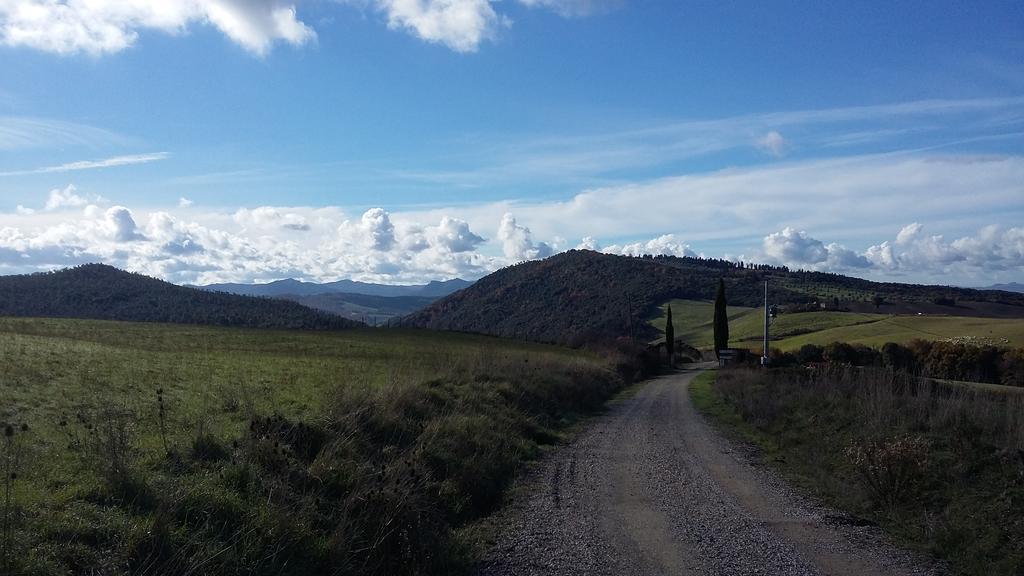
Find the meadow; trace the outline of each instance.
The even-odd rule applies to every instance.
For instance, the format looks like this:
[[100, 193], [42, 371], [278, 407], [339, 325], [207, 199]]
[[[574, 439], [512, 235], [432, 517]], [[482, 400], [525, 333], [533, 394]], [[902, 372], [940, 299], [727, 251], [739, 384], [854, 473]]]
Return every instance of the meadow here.
[[[887, 342], [907, 343], [915, 339], [938, 340], [951, 340], [980, 345], [988, 344], [1010, 347], [1024, 347], [1024, 322], [1020, 319], [876, 314], [825, 310], [812, 312], [783, 313], [778, 315], [771, 323], [772, 346], [785, 351], [795, 351], [805, 344], [825, 345], [837, 341], [878, 347]], [[713, 301], [674, 300], [662, 306], [651, 322], [659, 331], [664, 331], [666, 307], [672, 305], [675, 332], [678, 339], [698, 348], [707, 349], [713, 345]], [[730, 322], [730, 344], [734, 347], [760, 349], [763, 331], [763, 308], [730, 307], [728, 311]]]
[[496, 506], [515, 470], [582, 412], [596, 409], [635, 372], [628, 362], [592, 353], [462, 334], [370, 329], [329, 332], [270, 331], [78, 320], [0, 319], [0, 421], [11, 425], [0, 461], [17, 474], [3, 514], [2, 567], [15, 574], [197, 574], [418, 573], [459, 572], [472, 554], [459, 535]]

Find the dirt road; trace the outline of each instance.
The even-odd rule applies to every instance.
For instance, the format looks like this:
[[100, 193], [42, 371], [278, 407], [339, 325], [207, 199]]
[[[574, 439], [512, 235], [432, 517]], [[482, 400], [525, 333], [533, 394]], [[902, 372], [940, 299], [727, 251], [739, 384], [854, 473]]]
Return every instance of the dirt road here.
[[481, 575], [691, 575], [901, 575], [942, 573], [936, 568], [886, 544], [876, 528], [851, 526], [842, 516], [800, 497], [772, 472], [754, 464], [705, 422], [691, 404], [687, 387], [698, 371], [692, 370], [650, 381], [632, 396], [619, 402], [570, 444], [557, 450], [526, 480], [528, 490], [499, 516], [500, 536], [479, 570]]

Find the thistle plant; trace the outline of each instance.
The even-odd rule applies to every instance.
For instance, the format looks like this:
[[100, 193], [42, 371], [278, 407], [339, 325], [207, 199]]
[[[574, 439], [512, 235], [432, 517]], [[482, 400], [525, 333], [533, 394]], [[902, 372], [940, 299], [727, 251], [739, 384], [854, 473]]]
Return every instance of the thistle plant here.
[[22, 424], [17, 428], [12, 424], [8, 423], [3, 426], [3, 449], [2, 464], [4, 495], [2, 525], [0, 529], [0, 545], [2, 549], [0, 553], [0, 564], [3, 568], [3, 574], [11, 573], [11, 566], [13, 535], [14, 484], [18, 478], [18, 468], [20, 463], [22, 438], [29, 430], [28, 424]]
[[166, 410], [162, 388], [158, 388], [156, 392], [157, 397], [159, 430], [165, 454], [170, 455], [171, 452], [167, 438]]

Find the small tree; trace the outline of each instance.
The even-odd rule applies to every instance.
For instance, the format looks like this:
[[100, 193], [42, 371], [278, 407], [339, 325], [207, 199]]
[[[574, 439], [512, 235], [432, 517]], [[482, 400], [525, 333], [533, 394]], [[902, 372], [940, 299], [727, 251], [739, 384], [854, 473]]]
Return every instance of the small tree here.
[[672, 314], [671, 305], [669, 305], [667, 311], [665, 333], [665, 346], [668, 358], [668, 363], [670, 367], [674, 364], [674, 329], [672, 319]]
[[728, 349], [729, 336], [729, 332], [727, 310], [727, 304], [725, 290], [724, 279], [720, 279], [719, 285], [715, 300], [714, 309], [714, 320], [713, 324], [715, 353], [717, 358], [719, 350]]

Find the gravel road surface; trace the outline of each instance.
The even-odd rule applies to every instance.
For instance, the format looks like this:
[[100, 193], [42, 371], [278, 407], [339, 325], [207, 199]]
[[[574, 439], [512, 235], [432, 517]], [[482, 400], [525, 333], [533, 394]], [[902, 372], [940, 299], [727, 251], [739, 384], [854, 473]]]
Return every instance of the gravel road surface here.
[[498, 538], [478, 570], [480, 576], [513, 575], [837, 575], [841, 576], [942, 574], [941, 567], [889, 546], [877, 528], [854, 525], [843, 516], [800, 496], [773, 472], [753, 463], [747, 450], [734, 446], [708, 425], [689, 400], [688, 386], [699, 370], [686, 370], [645, 383], [635, 394], [615, 404], [567, 446], [557, 449], [525, 479], [526, 488], [498, 517]]

